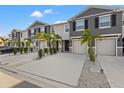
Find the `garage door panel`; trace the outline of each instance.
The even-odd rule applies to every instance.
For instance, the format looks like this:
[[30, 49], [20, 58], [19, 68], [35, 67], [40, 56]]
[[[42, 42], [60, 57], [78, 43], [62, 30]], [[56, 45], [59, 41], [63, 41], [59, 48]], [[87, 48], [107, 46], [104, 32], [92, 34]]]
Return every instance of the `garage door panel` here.
[[82, 46], [79, 39], [75, 39], [77, 40], [73, 40], [73, 53], [84, 54], [85, 54], [87, 49], [86, 46], [88, 46], [84, 43]]
[[110, 38], [112, 39], [102, 39], [101, 41], [97, 40], [96, 43], [96, 53], [99, 55], [107, 55], [114, 56], [116, 53], [116, 39], [114, 38]]

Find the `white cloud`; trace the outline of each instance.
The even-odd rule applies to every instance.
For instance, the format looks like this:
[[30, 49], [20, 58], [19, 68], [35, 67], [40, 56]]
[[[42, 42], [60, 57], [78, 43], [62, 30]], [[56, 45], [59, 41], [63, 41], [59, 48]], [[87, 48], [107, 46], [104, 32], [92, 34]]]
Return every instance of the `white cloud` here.
[[43, 13], [39, 11], [35, 11], [29, 16], [39, 18], [43, 17]]
[[63, 20], [59, 20], [55, 22], [55, 24], [67, 22], [68, 21]]
[[52, 14], [54, 11], [51, 9], [46, 9], [46, 11], [45, 9], [43, 13], [46, 14]]

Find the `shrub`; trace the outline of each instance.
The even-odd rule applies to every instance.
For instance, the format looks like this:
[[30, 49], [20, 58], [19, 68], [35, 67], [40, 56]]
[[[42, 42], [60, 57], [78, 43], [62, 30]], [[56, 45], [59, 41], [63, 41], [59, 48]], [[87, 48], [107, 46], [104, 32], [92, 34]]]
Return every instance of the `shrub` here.
[[57, 49], [55, 48], [53, 48], [54, 55], [55, 54], [57, 53]]
[[29, 48], [24, 48], [24, 53], [27, 53], [28, 49]]
[[17, 48], [14, 48], [13, 51], [14, 55], [16, 55], [18, 51], [17, 52]]
[[44, 53], [48, 54], [48, 48], [45, 48], [44, 51]]
[[53, 53], [53, 48], [51, 48], [49, 50], [51, 56]]
[[39, 49], [38, 54], [39, 58], [42, 58], [43, 55], [42, 50], [43, 49]]
[[23, 48], [20, 48], [19, 50], [21, 55], [23, 52]]

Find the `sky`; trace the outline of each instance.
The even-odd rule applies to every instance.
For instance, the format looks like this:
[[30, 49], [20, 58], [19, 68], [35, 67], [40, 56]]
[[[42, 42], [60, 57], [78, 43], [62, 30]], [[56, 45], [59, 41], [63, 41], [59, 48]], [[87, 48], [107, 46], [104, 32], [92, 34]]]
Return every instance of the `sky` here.
[[[79, 12], [83, 10], [88, 6], [82, 5], [38, 5], [40, 6], [33, 5], [35, 6], [31, 5], [24, 5], [26, 6], [22, 5], [12, 6], [13, 5], [7, 6], [3, 5], [3, 7], [1, 4], [0, 9], [0, 36], [7, 36], [7, 34], [9, 34], [12, 30], [13, 29], [19, 29], [24, 30], [29, 26], [35, 21], [37, 20], [48, 23], [48, 24], [52, 24], [56, 23], [63, 22], [74, 16], [74, 15], [79, 13]], [[113, 6], [116, 7], [124, 7], [124, 6]]]

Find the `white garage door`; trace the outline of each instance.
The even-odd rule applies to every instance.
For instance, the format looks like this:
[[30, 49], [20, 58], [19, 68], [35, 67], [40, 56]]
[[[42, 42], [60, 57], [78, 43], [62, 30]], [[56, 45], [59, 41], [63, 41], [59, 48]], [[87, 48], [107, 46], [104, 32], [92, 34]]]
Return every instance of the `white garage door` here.
[[97, 55], [106, 55], [115, 56], [116, 54], [116, 39], [114, 38], [110, 38], [112, 39], [102, 39], [101, 41], [97, 40], [96, 41], [96, 51]]
[[80, 43], [80, 40], [78, 39], [73, 39], [73, 46], [72, 47], [73, 53], [84, 54], [86, 53], [87, 47], [85, 46], [87, 46], [85, 42], [82, 46]]

